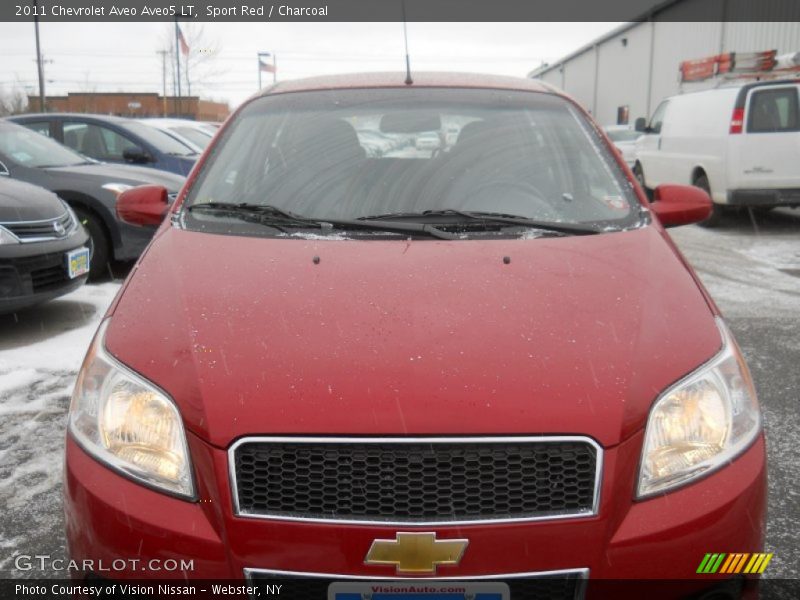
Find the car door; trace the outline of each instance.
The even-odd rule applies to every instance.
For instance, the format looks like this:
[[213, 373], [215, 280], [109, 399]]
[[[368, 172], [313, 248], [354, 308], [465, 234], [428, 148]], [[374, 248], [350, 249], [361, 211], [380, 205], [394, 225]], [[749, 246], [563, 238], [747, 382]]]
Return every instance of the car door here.
[[739, 160], [735, 166], [740, 187], [749, 189], [794, 188], [800, 187], [800, 109], [800, 99], [798, 92], [799, 86], [790, 84], [764, 87], [756, 87], [750, 91], [747, 102], [745, 120], [746, 125], [744, 135], [732, 136], [739, 147]]
[[658, 105], [642, 135], [636, 142], [636, 158], [642, 167], [647, 188], [653, 188], [663, 182], [664, 170], [664, 159], [661, 149], [662, 141], [661, 134], [669, 100], [664, 100]]

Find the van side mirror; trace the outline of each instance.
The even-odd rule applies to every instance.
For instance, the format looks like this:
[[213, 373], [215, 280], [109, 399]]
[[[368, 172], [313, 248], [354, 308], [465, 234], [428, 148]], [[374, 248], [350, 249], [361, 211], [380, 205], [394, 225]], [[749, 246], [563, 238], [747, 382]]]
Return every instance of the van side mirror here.
[[635, 120], [635, 131], [645, 133], [647, 128], [646, 124], [646, 120], [644, 117], [640, 117]]
[[168, 192], [166, 188], [156, 185], [143, 185], [125, 191], [118, 196], [116, 204], [116, 212], [119, 219], [126, 223], [134, 225], [160, 225], [168, 211]]
[[711, 216], [713, 208], [712, 200], [707, 192], [699, 188], [692, 186], [664, 184], [655, 188], [650, 208], [664, 227], [672, 227], [701, 222]]

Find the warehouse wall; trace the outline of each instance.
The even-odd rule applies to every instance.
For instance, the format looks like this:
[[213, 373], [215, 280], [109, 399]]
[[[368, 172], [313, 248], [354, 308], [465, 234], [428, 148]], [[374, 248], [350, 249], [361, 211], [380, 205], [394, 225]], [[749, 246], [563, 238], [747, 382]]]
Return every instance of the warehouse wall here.
[[618, 35], [599, 46], [598, 90], [595, 114], [601, 124], [613, 124], [617, 122], [617, 111], [620, 106], [629, 106], [629, 123], [633, 124], [636, 117], [647, 113], [647, 83], [651, 45], [651, 35], [652, 23], [645, 23]]
[[654, 34], [654, 44], [652, 68], [651, 102], [647, 115], [651, 113], [660, 101], [667, 97], [680, 93], [679, 65], [684, 60], [714, 55], [720, 52], [722, 26], [721, 22], [664, 22], [660, 21], [655, 23]]
[[596, 62], [595, 49], [590, 49], [566, 64], [562, 76], [564, 83], [564, 89], [583, 105], [588, 110], [594, 113], [595, 69]]
[[[661, 100], [668, 96], [712, 86], [713, 82], [679, 85], [679, 63], [685, 60], [704, 57], [723, 52], [747, 52], [776, 49], [779, 54], [800, 51], [800, 22], [724, 22], [720, 21], [688, 22], [677, 21], [685, 11], [686, 15], [697, 14], [694, 7], [699, 0], [685, 0], [658, 14], [665, 19], [639, 23], [597, 44], [588, 46], [579, 54], [563, 62], [556, 63], [538, 75], [543, 80], [567, 92], [584, 105], [604, 125], [616, 123], [618, 107], [629, 106], [629, 124], [640, 116], [649, 116]], [[747, 0], [715, 0], [702, 5], [710, 18], [739, 18], [742, 11], [752, 9]]]

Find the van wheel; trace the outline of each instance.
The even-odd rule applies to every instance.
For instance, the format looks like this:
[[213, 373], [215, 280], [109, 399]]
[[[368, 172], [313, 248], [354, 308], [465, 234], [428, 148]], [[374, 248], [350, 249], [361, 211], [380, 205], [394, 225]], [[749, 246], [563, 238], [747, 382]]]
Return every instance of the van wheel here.
[[637, 181], [646, 193], [648, 200], [652, 201], [653, 197], [652, 191], [646, 186], [645, 181], [643, 170], [640, 163], [636, 162], [633, 168], [633, 173]]
[[[705, 220], [698, 224], [703, 227], [710, 228], [717, 227], [723, 220], [725, 211], [724, 207], [712, 202], [712, 214]], [[707, 177], [704, 173], [695, 178], [693, 185], [707, 192], [711, 197], [711, 191], [709, 182]]]
[[110, 250], [110, 246], [108, 237], [103, 226], [96, 215], [78, 207], [72, 207], [78, 219], [86, 229], [90, 238], [89, 242], [91, 251], [91, 257], [89, 275], [89, 279], [95, 281], [108, 276], [110, 272], [108, 265]]

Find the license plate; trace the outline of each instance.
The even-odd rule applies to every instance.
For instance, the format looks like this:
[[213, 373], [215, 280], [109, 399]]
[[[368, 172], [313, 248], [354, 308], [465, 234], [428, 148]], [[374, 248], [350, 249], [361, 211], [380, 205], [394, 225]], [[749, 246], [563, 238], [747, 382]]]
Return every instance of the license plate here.
[[73, 279], [85, 274], [89, 271], [90, 261], [90, 253], [88, 248], [84, 247], [70, 251], [66, 255], [67, 269], [69, 278]]
[[328, 600], [509, 600], [510, 594], [507, 584], [500, 582], [450, 582], [405, 581], [401, 582], [338, 582], [330, 584], [328, 590]]

